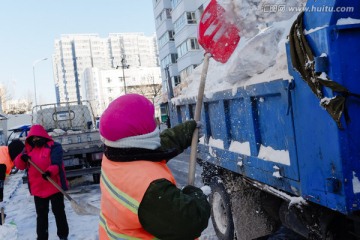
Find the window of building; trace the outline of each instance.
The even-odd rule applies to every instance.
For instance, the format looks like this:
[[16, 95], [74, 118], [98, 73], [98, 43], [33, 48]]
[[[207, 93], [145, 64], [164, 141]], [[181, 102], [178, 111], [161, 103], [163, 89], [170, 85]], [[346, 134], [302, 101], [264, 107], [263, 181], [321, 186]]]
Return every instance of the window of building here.
[[185, 19], [185, 15], [184, 14], [180, 16], [174, 23], [174, 30], [175, 32], [179, 32], [185, 25], [186, 23]]
[[199, 19], [202, 15], [204, 11], [204, 7], [202, 4], [198, 9], [199, 17]]
[[165, 69], [167, 65], [174, 63], [176, 63], [178, 58], [178, 54], [174, 53], [173, 53], [171, 54], [170, 54], [165, 57], [161, 60], [161, 66], [164, 70]]
[[200, 49], [199, 46], [198, 42], [196, 38], [190, 38], [189, 40], [188, 38], [187, 45], [188, 43], [188, 48], [191, 50], [198, 50]]
[[165, 33], [159, 38], [158, 45], [159, 43], [159, 48], [163, 47], [164, 45], [170, 41], [174, 41], [174, 31], [169, 31]]
[[172, 9], [168, 8], [164, 8], [166, 9], [163, 9], [159, 15], [157, 16], [155, 20], [156, 26], [159, 26], [163, 21], [167, 19], [171, 19], [172, 18], [171, 15]]
[[174, 41], [174, 38], [175, 32], [171, 30], [172, 31], [168, 31], [169, 37], [169, 41]]
[[171, 16], [172, 10], [172, 9], [167, 8], [166, 10], [165, 8], [166, 19], [172, 19], [172, 14]]
[[186, 24], [197, 24], [196, 16], [195, 12], [186, 12], [180, 16], [174, 23], [174, 28], [175, 32], [179, 32]]
[[172, 9], [175, 9], [179, 4], [182, 0], [171, 0], [171, 3]]
[[187, 19], [187, 23], [190, 24], [195, 24], [197, 23], [196, 16], [195, 12], [186, 12]]
[[181, 79], [180, 76], [173, 76], [173, 80], [175, 85], [176, 86], [181, 83]]
[[197, 65], [191, 65], [189, 66], [180, 72], [180, 78], [183, 79], [187, 77], [188, 76], [193, 72], [194, 68], [196, 68]]
[[171, 63], [176, 63], [178, 58], [178, 54], [174, 53], [176, 54], [170, 54], [171, 58]]
[[198, 42], [196, 38], [190, 38], [186, 40], [177, 47], [177, 52], [179, 57], [180, 57], [184, 56], [187, 52], [192, 51], [199, 50], [200, 48]]

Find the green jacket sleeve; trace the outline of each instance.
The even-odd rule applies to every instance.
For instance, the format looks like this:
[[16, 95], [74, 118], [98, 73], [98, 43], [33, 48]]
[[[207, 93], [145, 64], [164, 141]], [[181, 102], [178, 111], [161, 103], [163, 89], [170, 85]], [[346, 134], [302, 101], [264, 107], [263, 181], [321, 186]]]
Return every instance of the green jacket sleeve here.
[[206, 195], [199, 188], [192, 186], [186, 186], [182, 191], [169, 181], [165, 179], [159, 179], [152, 182], [146, 192], [140, 204], [138, 212], [139, 219], [144, 229], [159, 239], [174, 240], [193, 240], [201, 235], [202, 231], [207, 228], [210, 215], [210, 204], [208, 203]]
[[176, 148], [180, 154], [182, 152], [191, 145], [192, 137], [194, 131], [196, 127], [196, 121], [192, 120], [189, 120], [172, 128], [164, 130], [160, 135], [161, 143], [161, 148], [166, 149]]

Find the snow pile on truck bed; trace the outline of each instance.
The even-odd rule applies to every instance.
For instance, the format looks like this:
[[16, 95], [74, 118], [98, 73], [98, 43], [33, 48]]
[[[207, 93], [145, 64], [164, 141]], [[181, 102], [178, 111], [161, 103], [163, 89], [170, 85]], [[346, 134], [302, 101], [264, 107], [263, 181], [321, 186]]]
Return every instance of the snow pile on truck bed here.
[[[288, 72], [285, 45], [292, 24], [300, 12], [298, 11], [289, 11], [289, 7], [297, 6], [298, 7], [303, 6], [304, 0], [299, 1], [291, 0], [287, 1], [281, 0], [218, 0], [218, 3], [223, 6], [226, 11], [226, 20], [234, 22], [238, 26], [241, 38], [237, 47], [227, 63], [223, 64], [211, 59], [209, 65], [205, 88], [205, 95], [210, 98], [212, 92], [230, 89], [235, 89], [242, 86], [279, 79], [292, 79]], [[197, 95], [202, 69], [202, 63], [195, 70], [174, 89], [175, 97], [173, 101], [186, 97], [198, 96]], [[274, 11], [274, 5], [277, 8], [284, 7], [284, 11], [282, 10]]]
[[[300, 12], [298, 12], [289, 9], [294, 9], [294, 7], [301, 7], [305, 5], [306, 0], [217, 0], [218, 4], [222, 6], [225, 10], [226, 14], [226, 21], [233, 23], [237, 26], [240, 32], [240, 36], [243, 37], [250, 38], [256, 35], [261, 27], [265, 25], [289, 19]], [[300, 8], [296, 8], [299, 10]]]

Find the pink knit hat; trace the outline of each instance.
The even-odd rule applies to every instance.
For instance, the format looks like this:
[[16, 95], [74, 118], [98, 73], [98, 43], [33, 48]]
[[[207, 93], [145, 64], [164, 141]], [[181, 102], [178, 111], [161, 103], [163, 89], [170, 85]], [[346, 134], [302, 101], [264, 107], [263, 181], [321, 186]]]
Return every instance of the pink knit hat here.
[[148, 99], [141, 95], [137, 94], [127, 94], [122, 96], [121, 96], [111, 102], [100, 118], [100, 124], [99, 128], [101, 137], [109, 142], [114, 142], [119, 140], [125, 138], [152, 133], [157, 128], [154, 116], [155, 112], [154, 106]]

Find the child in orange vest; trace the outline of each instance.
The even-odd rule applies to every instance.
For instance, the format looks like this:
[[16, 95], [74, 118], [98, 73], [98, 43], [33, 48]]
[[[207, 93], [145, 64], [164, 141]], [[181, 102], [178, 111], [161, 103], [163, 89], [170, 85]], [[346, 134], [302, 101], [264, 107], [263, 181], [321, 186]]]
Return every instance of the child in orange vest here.
[[[4, 183], [6, 176], [10, 174], [13, 167], [14, 167], [14, 163], [13, 162], [17, 155], [18, 155], [22, 152], [24, 148], [24, 144], [19, 140], [14, 140], [8, 145], [10, 146], [1, 146], [0, 149], [0, 202], [3, 202], [3, 197]], [[0, 220], [0, 224], [2, 224], [1, 221], [1, 217]]]

